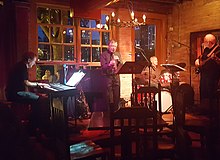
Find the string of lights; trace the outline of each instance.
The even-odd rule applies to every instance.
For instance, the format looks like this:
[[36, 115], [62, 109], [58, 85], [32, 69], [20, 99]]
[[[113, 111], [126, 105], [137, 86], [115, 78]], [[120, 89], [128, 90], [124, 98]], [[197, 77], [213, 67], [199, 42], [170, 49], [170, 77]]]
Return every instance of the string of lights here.
[[110, 25], [118, 27], [133, 27], [143, 25], [147, 24], [146, 23], [146, 18], [147, 18], [145, 14], [144, 13], [142, 17], [143, 21], [141, 22], [139, 22], [137, 16], [136, 18], [134, 12], [133, 8], [133, 4], [131, 0], [126, 2], [127, 4], [127, 8], [130, 14], [130, 19], [132, 19], [128, 21], [124, 21], [119, 18], [116, 19], [116, 14], [113, 12], [112, 12], [110, 17], [108, 16], [106, 16], [106, 22], [110, 23], [108, 24]]

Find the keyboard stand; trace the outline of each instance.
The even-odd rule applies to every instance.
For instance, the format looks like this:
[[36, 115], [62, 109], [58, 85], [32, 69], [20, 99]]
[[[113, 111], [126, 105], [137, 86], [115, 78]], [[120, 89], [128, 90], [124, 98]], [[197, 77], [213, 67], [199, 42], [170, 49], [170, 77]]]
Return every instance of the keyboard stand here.
[[[69, 97], [74, 98], [75, 108], [77, 108], [76, 103], [76, 96], [79, 95], [79, 91], [77, 89], [69, 90], [58, 91], [47, 89], [49, 88], [43, 88], [42, 91], [48, 94], [51, 112], [52, 126], [53, 131], [52, 133], [54, 134], [55, 142], [58, 153], [58, 154], [60, 157], [60, 159], [69, 159], [70, 155], [70, 151], [68, 140], [69, 135], [68, 126], [68, 122], [67, 105], [67, 101]], [[75, 117], [75, 128], [77, 125], [77, 117]]]

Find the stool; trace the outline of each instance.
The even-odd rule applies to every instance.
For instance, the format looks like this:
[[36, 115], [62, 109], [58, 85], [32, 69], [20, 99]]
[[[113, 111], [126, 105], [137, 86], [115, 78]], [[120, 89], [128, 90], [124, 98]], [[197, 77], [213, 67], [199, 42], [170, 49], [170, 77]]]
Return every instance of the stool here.
[[18, 121], [18, 122], [22, 124], [22, 126], [26, 126], [29, 122], [29, 118], [31, 111], [31, 105], [27, 103], [23, 103], [8, 101], [1, 101], [0, 104], [0, 106], [6, 106], [12, 109], [12, 110], [16, 117]]
[[88, 141], [84, 141], [76, 144], [71, 145], [70, 148], [70, 159], [73, 160], [96, 160], [94, 159], [99, 158], [101, 160], [106, 160], [107, 158], [107, 152], [101, 147], [93, 142], [94, 141], [89, 140]]

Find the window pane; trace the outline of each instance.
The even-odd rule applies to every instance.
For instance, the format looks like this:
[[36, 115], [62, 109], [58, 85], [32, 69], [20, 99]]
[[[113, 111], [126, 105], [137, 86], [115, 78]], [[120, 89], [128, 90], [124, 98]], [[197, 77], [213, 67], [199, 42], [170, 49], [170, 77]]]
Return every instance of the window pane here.
[[154, 25], [148, 25], [148, 50], [155, 51], [156, 45], [156, 26]]
[[74, 29], [72, 28], [67, 28], [63, 30], [63, 42], [66, 43], [73, 43], [74, 31]]
[[[142, 25], [144, 26], [135, 27], [135, 46], [138, 47], [139, 47], [145, 51], [144, 53], [147, 58], [149, 58], [154, 55], [155, 55], [156, 41], [156, 26], [154, 25]], [[138, 49], [136, 49], [136, 56], [137, 60], [145, 60]]]
[[82, 30], [81, 33], [81, 44], [90, 44], [90, 39], [91, 31], [86, 30]]
[[102, 32], [102, 45], [108, 45], [108, 42], [110, 38], [110, 32]]
[[49, 24], [49, 8], [45, 8], [39, 7], [37, 9], [37, 23], [40, 23]]
[[90, 20], [91, 22], [91, 28], [96, 28], [97, 26], [98, 23], [99, 25], [99, 21], [95, 20]]
[[50, 82], [58, 82], [62, 83], [63, 82], [62, 75], [63, 66], [61, 65], [38, 65], [36, 66], [37, 70], [37, 80], [48, 80]]
[[72, 46], [64, 46], [64, 60], [67, 61], [73, 61], [74, 59], [74, 47]]
[[92, 62], [99, 62], [100, 60], [100, 47], [93, 47], [92, 50]]
[[41, 60], [50, 60], [50, 45], [43, 44], [39, 44], [38, 47], [38, 59]]
[[81, 62], [91, 62], [90, 55], [91, 57], [90, 48], [89, 47], [81, 47]]
[[86, 28], [90, 28], [91, 25], [89, 20], [85, 19], [81, 19], [80, 22], [80, 27]]
[[47, 36], [49, 32], [49, 27], [45, 26], [38, 26], [38, 42], [49, 42], [49, 40]]
[[53, 77], [54, 75], [54, 67], [51, 65], [37, 65], [37, 79], [40, 80], [46, 80], [50, 82], [52, 82], [55, 77]]
[[95, 45], [100, 45], [100, 32], [96, 31], [92, 31], [92, 44]]
[[61, 10], [57, 9], [51, 9], [50, 12], [50, 23], [53, 24], [61, 24]]
[[70, 11], [69, 10], [67, 11], [68, 10], [63, 10], [62, 13], [62, 20], [64, 25], [73, 25], [73, 18], [70, 17]]
[[60, 45], [52, 45], [52, 60], [62, 60], [62, 46]]
[[60, 27], [51, 27], [51, 42], [54, 42], [61, 43], [61, 34], [60, 31], [61, 33]]
[[98, 26], [96, 25], [100, 23], [100, 22], [96, 20], [81, 19], [80, 19], [80, 27], [87, 28], [95, 28]]
[[102, 29], [109, 30], [109, 24], [110, 23], [106, 22], [106, 16], [109, 16], [107, 15], [103, 14], [102, 13], [101, 18]]

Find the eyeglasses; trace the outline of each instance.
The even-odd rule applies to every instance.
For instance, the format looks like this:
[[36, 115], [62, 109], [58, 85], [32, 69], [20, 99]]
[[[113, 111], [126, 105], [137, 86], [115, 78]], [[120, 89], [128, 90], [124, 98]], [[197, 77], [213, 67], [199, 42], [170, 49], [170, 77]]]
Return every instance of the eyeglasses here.
[[111, 47], [117, 47], [117, 45], [108, 45]]
[[210, 45], [211, 43], [211, 45], [214, 44], [212, 41], [204, 41], [204, 44]]

